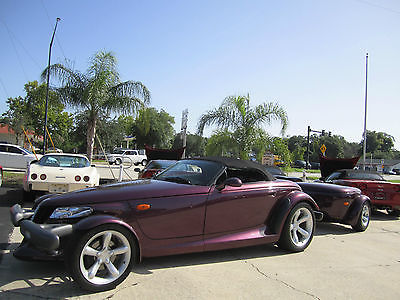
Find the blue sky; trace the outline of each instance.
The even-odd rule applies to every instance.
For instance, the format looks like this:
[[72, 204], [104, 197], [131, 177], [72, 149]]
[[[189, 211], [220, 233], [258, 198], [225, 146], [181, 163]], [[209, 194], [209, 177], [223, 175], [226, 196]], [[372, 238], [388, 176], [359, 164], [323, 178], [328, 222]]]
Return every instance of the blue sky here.
[[[396, 0], [356, 0], [210, 1], [101, 1], [52, 1], [48, 0], [28, 1], [2, 0], [0, 6], [0, 113], [6, 111], [6, 101], [8, 97], [24, 96], [23, 86], [26, 82], [40, 79], [40, 74], [47, 65], [49, 43], [56, 18], [60, 18], [52, 54], [52, 63], [64, 63], [67, 58], [77, 70], [86, 71], [90, 57], [100, 50], [112, 51], [118, 59], [121, 80], [140, 80], [150, 89], [152, 96], [151, 106], [164, 110], [175, 117], [175, 130], [180, 131], [182, 109], [189, 109], [188, 131], [194, 133], [201, 114], [218, 106], [226, 96], [249, 94], [253, 105], [271, 101], [279, 103], [289, 114], [289, 127], [285, 135], [306, 135], [308, 125], [317, 130], [323, 129], [342, 136], [349, 141], [360, 141], [363, 132], [365, 76], [365, 54], [369, 52], [368, 108], [367, 129], [389, 133], [396, 138], [396, 148], [400, 150], [399, 102], [400, 88], [400, 2]], [[280, 135], [279, 125], [265, 126], [272, 135]]]

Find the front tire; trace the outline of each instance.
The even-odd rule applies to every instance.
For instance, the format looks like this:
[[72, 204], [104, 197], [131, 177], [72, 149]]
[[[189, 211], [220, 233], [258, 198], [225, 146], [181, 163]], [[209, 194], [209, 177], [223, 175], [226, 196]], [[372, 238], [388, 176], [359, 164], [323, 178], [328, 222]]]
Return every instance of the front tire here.
[[115, 162], [116, 165], [118, 165], [122, 164], [122, 160], [119, 158], [117, 158]]
[[141, 164], [143, 165], [141, 166], [146, 166], [147, 162], [147, 160], [143, 159], [145, 160], [142, 160]]
[[302, 202], [293, 207], [288, 216], [283, 227], [280, 238], [277, 244], [281, 248], [289, 251], [296, 252], [300, 252], [306, 249], [312, 240], [315, 228], [315, 217], [312, 209], [310, 205], [306, 203]]
[[125, 279], [129, 274], [133, 266], [135, 259], [135, 243], [131, 233], [126, 229], [120, 226], [113, 224], [106, 224], [94, 228], [80, 236], [76, 244], [72, 245], [67, 254], [66, 264], [71, 273], [71, 275], [78, 284], [84, 289], [96, 292], [113, 289]]
[[351, 227], [356, 231], [361, 232], [366, 230], [369, 224], [371, 215], [371, 207], [369, 203], [368, 202], [364, 202], [361, 208], [358, 219], [357, 224]]

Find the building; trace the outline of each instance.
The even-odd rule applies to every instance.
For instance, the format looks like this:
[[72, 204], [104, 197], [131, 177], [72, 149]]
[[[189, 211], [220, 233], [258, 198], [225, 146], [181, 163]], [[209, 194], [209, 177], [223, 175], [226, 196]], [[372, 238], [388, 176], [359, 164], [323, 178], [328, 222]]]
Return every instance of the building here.
[[[0, 142], [19, 145], [23, 147], [28, 149], [30, 147], [26, 137], [24, 136], [22, 140], [18, 140], [18, 138], [14, 130], [11, 128], [6, 124], [0, 124]], [[35, 136], [34, 132], [27, 130], [29, 131], [26, 131], [28, 136], [32, 143], [36, 144], [39, 143], [43, 143], [43, 136]]]
[[[393, 170], [394, 169], [400, 169], [400, 160], [395, 160], [375, 159], [367, 159], [365, 163], [365, 169], [379, 172], [383, 173], [384, 171], [385, 173]], [[357, 164], [358, 169], [363, 169], [363, 161], [360, 157], [360, 159]]]

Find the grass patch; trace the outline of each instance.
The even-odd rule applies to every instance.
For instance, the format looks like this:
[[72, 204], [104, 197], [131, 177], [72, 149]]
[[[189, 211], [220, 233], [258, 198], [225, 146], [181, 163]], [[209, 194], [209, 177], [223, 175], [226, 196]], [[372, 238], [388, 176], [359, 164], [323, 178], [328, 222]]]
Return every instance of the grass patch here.
[[25, 174], [24, 172], [14, 172], [4, 171], [3, 176], [3, 185], [1, 186], [8, 187], [22, 187], [23, 181]]
[[389, 182], [396, 183], [400, 183], [400, 180], [388, 180]]
[[281, 169], [283, 170], [283, 171], [287, 173], [292, 172], [303, 172], [304, 170], [308, 173], [320, 173], [320, 170], [306, 169], [296, 168], [286, 167], [285, 167]]

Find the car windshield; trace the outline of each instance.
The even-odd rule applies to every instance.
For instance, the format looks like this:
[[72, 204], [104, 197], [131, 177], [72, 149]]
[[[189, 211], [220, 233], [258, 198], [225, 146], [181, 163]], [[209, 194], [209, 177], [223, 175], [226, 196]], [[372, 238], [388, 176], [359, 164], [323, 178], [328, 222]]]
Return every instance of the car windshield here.
[[176, 163], [176, 161], [174, 160], [153, 160], [155, 161], [151, 161], [146, 168], [147, 169], [164, 169]]
[[61, 155], [45, 155], [40, 159], [39, 164], [39, 165], [43, 166], [52, 167], [59, 167], [74, 168], [78, 168], [89, 167], [90, 163], [86, 158], [77, 156]]
[[216, 162], [201, 160], [183, 160], [178, 162], [155, 177], [156, 180], [168, 181], [185, 184], [191, 184], [195, 185], [208, 186], [215, 182], [216, 178], [221, 172], [225, 167], [221, 164]]
[[349, 172], [345, 177], [345, 179], [352, 179], [365, 180], [384, 181], [384, 178], [378, 174], [365, 172]]
[[282, 170], [277, 167], [267, 166], [266, 165], [266, 169], [270, 174], [275, 175], [281, 175], [285, 176], [285, 175], [282, 171]]
[[340, 172], [334, 172], [331, 174], [327, 177], [326, 177], [325, 181], [330, 181], [334, 180], [339, 179], [342, 173]]
[[114, 151], [113, 154], [122, 154], [127, 150], [118, 149]]

